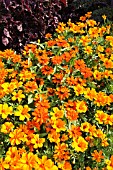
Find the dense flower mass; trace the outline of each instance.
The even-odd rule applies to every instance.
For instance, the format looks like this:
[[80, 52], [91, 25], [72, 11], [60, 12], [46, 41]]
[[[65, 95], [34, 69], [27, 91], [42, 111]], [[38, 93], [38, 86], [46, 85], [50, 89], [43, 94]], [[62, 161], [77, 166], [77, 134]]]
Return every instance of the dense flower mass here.
[[38, 42], [26, 45], [20, 56], [10, 49], [4, 51], [0, 51], [0, 169], [3, 170], [7, 169], [14, 170], [113, 170], [113, 37], [110, 30], [111, 26], [104, 16], [104, 25], [100, 26], [96, 21], [90, 19], [91, 14], [90, 12], [80, 18], [80, 22], [72, 23], [70, 19], [67, 24], [59, 23], [59, 24], [53, 37], [49, 32], [46, 36], [46, 42], [42, 43], [38, 40]]

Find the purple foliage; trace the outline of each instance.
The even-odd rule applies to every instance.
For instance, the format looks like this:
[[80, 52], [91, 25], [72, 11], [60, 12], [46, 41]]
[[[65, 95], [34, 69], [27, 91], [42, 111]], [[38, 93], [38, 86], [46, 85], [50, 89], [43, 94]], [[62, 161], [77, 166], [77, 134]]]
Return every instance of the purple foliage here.
[[1, 40], [4, 47], [5, 48], [12, 48], [16, 50], [20, 50], [22, 46], [31, 41], [37, 41], [37, 39], [39, 39], [44, 40], [45, 34], [48, 32], [53, 32], [61, 18], [60, 12], [61, 8], [61, 4], [59, 0], [51, 0], [51, 2], [48, 0], [42, 1], [44, 0], [4, 0], [0, 2], [1, 7], [2, 10], [0, 11], [2, 15], [1, 14], [0, 22], [1, 26], [0, 27]]

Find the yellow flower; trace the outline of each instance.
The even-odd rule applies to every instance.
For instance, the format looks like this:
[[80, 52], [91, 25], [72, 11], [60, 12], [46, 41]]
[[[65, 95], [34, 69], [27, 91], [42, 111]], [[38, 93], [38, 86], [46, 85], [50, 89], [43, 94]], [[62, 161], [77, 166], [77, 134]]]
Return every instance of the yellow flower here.
[[50, 112], [51, 117], [52, 115], [51, 119], [54, 120], [61, 118], [63, 118], [64, 114], [64, 111], [63, 110], [59, 110], [56, 106], [55, 108], [54, 106], [53, 111], [54, 112]]
[[79, 84], [78, 85], [74, 87], [74, 91], [77, 96], [78, 96], [84, 93], [84, 87]]
[[17, 108], [17, 112], [16, 110], [14, 113], [15, 116], [19, 116], [19, 120], [24, 120], [26, 117], [29, 121], [30, 116], [31, 115], [27, 112], [30, 111], [30, 107], [29, 109], [28, 105], [24, 105], [24, 107], [21, 105], [20, 104]]
[[38, 161], [38, 166], [34, 169], [37, 170], [45, 170], [43, 169], [48, 170], [58, 170], [57, 166], [55, 165], [54, 164], [51, 159], [47, 159], [47, 156], [43, 155], [45, 156], [42, 156], [42, 159], [38, 158], [37, 163]]
[[105, 21], [107, 17], [106, 15], [102, 15], [102, 17]]
[[81, 124], [81, 128], [80, 126], [81, 131], [85, 132], [89, 132], [90, 127], [90, 123], [86, 122], [85, 122]]
[[32, 152], [27, 153], [29, 154], [25, 153], [23, 153], [22, 156], [19, 161], [19, 166], [21, 170], [29, 170], [36, 169], [37, 165], [38, 167], [37, 162], [38, 158], [36, 154], [35, 156]]
[[85, 102], [83, 101], [77, 101], [76, 108], [78, 113], [83, 113], [84, 111], [84, 114], [87, 110], [87, 106]]
[[25, 99], [25, 95], [23, 93], [22, 95], [22, 90], [19, 90], [16, 94], [16, 92], [11, 93], [13, 94], [12, 100], [14, 101], [17, 100], [19, 101], [19, 104], [24, 97]]
[[31, 143], [35, 144], [34, 145], [34, 148], [41, 148], [42, 147], [44, 142], [45, 142], [45, 138], [39, 138], [39, 135], [38, 134], [34, 135], [35, 136], [31, 139]]
[[84, 48], [84, 52], [88, 54], [92, 54], [92, 47], [91, 46], [87, 46]]
[[12, 106], [9, 107], [7, 103], [3, 103], [5, 104], [0, 104], [0, 113], [3, 119], [7, 118], [8, 115], [12, 115], [13, 110]]
[[95, 113], [96, 120], [100, 123], [98, 124], [103, 124], [104, 122], [107, 118], [107, 114], [100, 110], [97, 110], [96, 115]]
[[86, 142], [86, 141], [83, 137], [79, 136], [81, 137], [78, 137], [78, 139], [73, 139], [72, 147], [75, 148], [76, 151], [79, 152], [85, 152], [83, 151], [87, 150], [88, 146], [88, 142]]
[[98, 44], [97, 49], [99, 52], [103, 52], [104, 51], [104, 47], [99, 45]]
[[1, 128], [1, 132], [6, 134], [10, 132], [14, 127], [13, 123], [11, 122], [4, 122], [6, 123], [2, 124]]

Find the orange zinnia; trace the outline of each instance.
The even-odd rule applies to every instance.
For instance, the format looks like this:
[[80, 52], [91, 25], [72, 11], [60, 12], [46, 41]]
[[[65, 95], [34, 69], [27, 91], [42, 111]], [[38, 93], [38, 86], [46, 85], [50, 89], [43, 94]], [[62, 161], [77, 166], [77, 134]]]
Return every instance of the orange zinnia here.
[[101, 149], [99, 152], [96, 150], [94, 150], [94, 151], [91, 155], [94, 157], [92, 159], [97, 161], [95, 162], [101, 162], [101, 159], [104, 159], [104, 156], [101, 154], [103, 153]]
[[56, 92], [56, 96], [57, 94], [60, 99], [61, 100], [62, 100], [69, 97], [69, 92], [70, 90], [66, 87], [64, 86], [65, 87], [60, 86], [62, 87], [59, 87], [55, 90], [58, 90]]

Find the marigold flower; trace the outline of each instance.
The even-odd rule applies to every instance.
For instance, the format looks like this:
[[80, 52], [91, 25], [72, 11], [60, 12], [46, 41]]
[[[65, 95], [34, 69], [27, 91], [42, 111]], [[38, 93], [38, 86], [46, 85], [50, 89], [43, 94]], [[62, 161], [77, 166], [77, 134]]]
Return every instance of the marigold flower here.
[[24, 105], [24, 108], [22, 105], [18, 105], [17, 109], [18, 110], [14, 112], [15, 117], [16, 116], [20, 116], [19, 117], [20, 120], [24, 120], [26, 117], [29, 121], [30, 115], [28, 112], [30, 111], [30, 107], [29, 109], [28, 105]]
[[88, 142], [86, 142], [86, 140], [81, 136], [80, 135], [77, 139], [73, 138], [72, 147], [75, 148], [76, 151], [79, 152], [85, 152], [83, 151], [87, 150], [88, 146]]
[[104, 159], [104, 156], [102, 155], [103, 153], [101, 149], [99, 152], [96, 150], [94, 150], [94, 151], [91, 155], [94, 157], [92, 159], [97, 161], [95, 162], [101, 162], [101, 159]]
[[42, 147], [44, 142], [45, 142], [45, 138], [39, 138], [39, 135], [37, 133], [36, 136], [35, 134], [31, 140], [31, 144], [32, 142], [34, 144], [34, 148], [41, 148]]
[[19, 145], [23, 140], [24, 142], [24, 134], [21, 129], [17, 128], [19, 129], [15, 129], [12, 133], [11, 131], [9, 135], [10, 139], [11, 145], [16, 145], [14, 144]]
[[2, 158], [0, 158], [0, 170], [10, 169], [9, 168], [9, 163], [5, 160]]
[[54, 107], [53, 110], [53, 112], [50, 112], [51, 117], [52, 115], [51, 119], [54, 120], [61, 118], [63, 118], [64, 114], [64, 110], [60, 110], [56, 107]]
[[13, 95], [12, 99], [13, 101], [18, 100], [19, 104], [21, 102], [24, 97], [25, 99], [25, 95], [24, 95], [22, 90], [19, 90], [16, 94], [15, 90], [12, 94]]
[[81, 128], [80, 126], [81, 131], [85, 132], [89, 132], [90, 127], [90, 123], [86, 122], [85, 122], [81, 124]]
[[54, 120], [54, 124], [51, 126], [57, 131], [55, 132], [65, 131], [66, 130], [65, 123], [66, 125], [65, 121], [64, 121], [60, 119], [56, 119], [58, 120]]
[[95, 113], [96, 120], [100, 123], [98, 124], [103, 124], [104, 122], [107, 118], [107, 114], [100, 110], [97, 110], [96, 115]]
[[78, 84], [77, 86], [74, 86], [74, 91], [77, 96], [82, 95], [84, 92], [84, 87]]
[[58, 167], [62, 170], [72, 170], [72, 166], [71, 165], [68, 161], [65, 161], [61, 163], [58, 163]]
[[11, 122], [4, 122], [6, 123], [2, 124], [1, 128], [1, 132], [6, 134], [10, 132], [14, 127], [13, 123]]
[[27, 153], [23, 153], [22, 156], [19, 161], [19, 167], [24, 170], [28, 169], [26, 170], [32, 170], [34, 168], [35, 169], [38, 165], [37, 166], [37, 161], [38, 157], [31, 152], [30, 151], [27, 155]]
[[61, 86], [62, 87], [59, 87], [55, 90], [58, 90], [56, 92], [56, 96], [57, 94], [60, 99], [61, 100], [62, 100], [69, 97], [69, 91], [70, 91], [67, 87], [63, 86], [65, 87]]
[[83, 101], [77, 101], [76, 105], [76, 109], [78, 113], [83, 113], [84, 111], [84, 114], [87, 110], [88, 109], [86, 103]]
[[8, 115], [12, 115], [13, 114], [13, 110], [12, 106], [8, 106], [8, 104], [6, 103], [2, 104], [0, 104], [0, 114], [3, 119], [7, 118]]
[[48, 138], [51, 143], [53, 142], [58, 143], [60, 142], [60, 134], [55, 131], [57, 130], [50, 130], [52, 131], [48, 134]]
[[59, 162], [60, 161], [66, 160], [64, 161], [69, 160], [70, 156], [70, 154], [68, 150], [68, 145], [64, 143], [58, 143], [55, 147], [54, 155], [52, 156], [56, 159], [55, 160]]
[[58, 169], [56, 165], [55, 166], [51, 159], [47, 159], [47, 156], [43, 155], [45, 156], [42, 156], [42, 159], [38, 158], [37, 162], [38, 164], [38, 166], [36, 166], [36, 170], [58, 170]]

